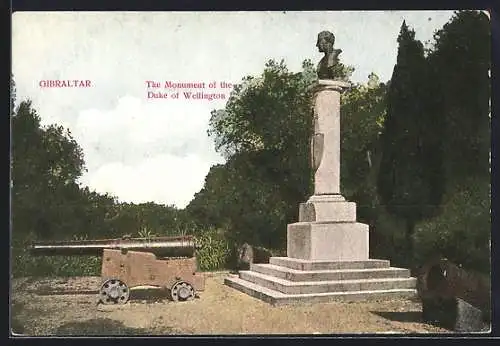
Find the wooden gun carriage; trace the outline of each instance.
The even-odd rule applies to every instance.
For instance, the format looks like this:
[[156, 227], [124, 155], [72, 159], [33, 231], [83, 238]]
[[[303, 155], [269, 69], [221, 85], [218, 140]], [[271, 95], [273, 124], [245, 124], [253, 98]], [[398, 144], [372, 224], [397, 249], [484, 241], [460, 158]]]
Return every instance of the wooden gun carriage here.
[[101, 275], [102, 279], [102, 284], [99, 291], [99, 302], [105, 304], [124, 304], [130, 299], [130, 288], [138, 286], [155, 286], [169, 289], [172, 300], [177, 301], [184, 301], [193, 299], [198, 291], [204, 291], [205, 281], [203, 274], [197, 272], [197, 262], [195, 252], [197, 247], [192, 236], [183, 236], [181, 237], [130, 238], [97, 240], [85, 240], [42, 242], [33, 243], [30, 250], [33, 255], [102, 255]]

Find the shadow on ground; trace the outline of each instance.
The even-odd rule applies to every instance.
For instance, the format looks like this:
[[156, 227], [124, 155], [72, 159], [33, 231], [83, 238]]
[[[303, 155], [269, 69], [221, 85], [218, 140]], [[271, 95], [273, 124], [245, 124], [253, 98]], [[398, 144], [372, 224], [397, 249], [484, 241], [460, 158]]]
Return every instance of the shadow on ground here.
[[377, 311], [372, 311], [370, 312], [381, 317], [392, 321], [401, 322], [420, 323], [424, 323], [422, 315], [422, 312], [418, 311], [399, 312]]
[[[150, 302], [158, 302], [168, 300], [170, 300], [170, 290], [162, 288], [143, 288], [139, 289], [130, 289], [130, 301], [138, 300]], [[50, 288], [41, 287], [31, 292], [41, 296], [66, 295], [98, 295], [99, 293], [98, 289], [87, 290], [83, 289], [69, 290], [57, 290]]]
[[[57, 328], [54, 334], [58, 336], [77, 335], [81, 335], [90, 336], [94, 335], [105, 336], [130, 335], [151, 335], [158, 334], [153, 331], [148, 329], [127, 327], [121, 322], [110, 319], [102, 318], [95, 319], [79, 322], [72, 322], [66, 323]], [[170, 334], [168, 326], [161, 334], [166, 335]]]
[[395, 312], [389, 311], [370, 311], [374, 314], [391, 321], [409, 323], [420, 323], [432, 326], [446, 329], [442, 324], [437, 321], [424, 321], [422, 312], [420, 311]]
[[171, 300], [170, 295], [170, 290], [163, 288], [146, 288], [142, 289], [134, 289], [130, 290], [130, 301], [139, 300], [150, 302], [158, 302], [167, 300]]

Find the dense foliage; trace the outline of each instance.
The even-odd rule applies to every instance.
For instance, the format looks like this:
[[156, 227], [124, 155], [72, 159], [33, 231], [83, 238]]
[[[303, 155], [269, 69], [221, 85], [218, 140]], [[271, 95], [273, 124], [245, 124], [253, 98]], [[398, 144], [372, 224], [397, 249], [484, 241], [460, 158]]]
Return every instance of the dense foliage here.
[[[489, 157], [490, 148], [489, 111], [490, 85], [489, 79], [490, 57], [490, 35], [489, 20], [484, 13], [477, 11], [457, 11], [450, 21], [436, 33], [434, 45], [425, 58], [421, 43], [414, 39], [414, 33], [403, 24], [399, 38], [398, 62], [395, 68], [387, 97], [388, 115], [384, 128], [382, 168], [378, 178], [379, 192], [387, 211], [399, 219], [406, 220], [406, 248], [410, 263], [424, 261], [427, 255], [438, 253], [466, 266], [485, 272], [489, 272], [490, 206], [490, 184]], [[414, 239], [417, 244], [416, 252], [411, 250]]]
[[434, 118], [439, 117], [443, 127], [442, 156], [444, 197], [441, 206], [441, 214], [435, 218], [417, 225], [415, 230], [416, 256], [421, 258], [425, 253], [437, 252], [467, 267], [488, 273], [490, 269], [491, 207], [490, 156], [490, 96], [491, 40], [490, 21], [486, 14], [479, 11], [460, 11], [435, 34], [435, 43], [427, 58], [437, 90], [433, 98]]
[[378, 177], [378, 192], [384, 205], [389, 213], [406, 221], [406, 252], [412, 254], [412, 240], [415, 224], [420, 220], [434, 215], [441, 201], [443, 182], [441, 148], [443, 137], [443, 118], [433, 113], [429, 106], [436, 96], [432, 91], [432, 80], [424, 53], [423, 43], [415, 39], [415, 33], [403, 22], [398, 39], [399, 46], [396, 65], [394, 68], [387, 94], [387, 115], [381, 140], [382, 152], [381, 167]]

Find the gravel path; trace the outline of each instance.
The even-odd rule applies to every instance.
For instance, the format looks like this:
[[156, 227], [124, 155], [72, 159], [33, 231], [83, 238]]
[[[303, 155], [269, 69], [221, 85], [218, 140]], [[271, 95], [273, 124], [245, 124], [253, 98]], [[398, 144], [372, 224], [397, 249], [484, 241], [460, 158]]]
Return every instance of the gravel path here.
[[138, 290], [133, 292], [133, 299], [127, 304], [119, 307], [96, 306], [96, 293], [100, 283], [100, 277], [61, 278], [37, 280], [29, 279], [14, 279], [12, 285], [12, 327], [14, 331], [26, 335], [114, 335], [231, 334], [327, 334], [350, 333], [448, 333], [448, 331], [422, 322], [421, 315], [421, 306], [419, 302], [407, 300], [359, 302], [348, 303], [334, 302], [326, 304], [307, 304], [294, 306], [274, 307], [224, 285], [223, 280], [226, 273], [213, 273], [208, 275], [206, 282], [206, 290], [200, 293], [200, 298], [189, 302], [173, 303], [166, 298], [167, 292], [159, 290]]

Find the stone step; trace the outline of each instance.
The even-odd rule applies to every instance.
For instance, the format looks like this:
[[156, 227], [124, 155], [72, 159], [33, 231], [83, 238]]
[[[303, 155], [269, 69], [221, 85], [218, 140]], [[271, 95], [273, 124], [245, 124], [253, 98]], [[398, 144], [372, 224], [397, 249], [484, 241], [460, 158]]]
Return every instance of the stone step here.
[[268, 275], [251, 271], [240, 271], [238, 276], [242, 279], [273, 290], [288, 294], [324, 293], [329, 292], [340, 292], [374, 290], [381, 290], [405, 288], [416, 288], [416, 278], [395, 278], [373, 279], [349, 280], [315, 281], [308, 281], [296, 282], [282, 279]]
[[274, 305], [288, 305], [306, 303], [325, 303], [335, 301], [342, 301], [346, 302], [364, 300], [381, 300], [404, 299], [414, 299], [417, 295], [416, 289], [398, 289], [376, 290], [363, 291], [335, 292], [307, 294], [286, 294], [266, 288], [261, 286], [241, 279], [235, 276], [225, 278], [226, 285], [240, 291], [253, 297]]
[[296, 282], [301, 281], [322, 281], [345, 280], [367, 279], [384, 278], [406, 278], [410, 277], [410, 271], [407, 269], [391, 267], [387, 268], [350, 269], [303, 271], [275, 265], [271, 264], [251, 264], [250, 270], [259, 273], [268, 275], [279, 278]]
[[369, 259], [360, 261], [312, 261], [287, 257], [270, 257], [269, 264], [275, 265], [297, 270], [309, 271], [324, 270], [358, 269], [383, 268], [390, 268], [390, 260]]

